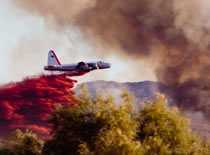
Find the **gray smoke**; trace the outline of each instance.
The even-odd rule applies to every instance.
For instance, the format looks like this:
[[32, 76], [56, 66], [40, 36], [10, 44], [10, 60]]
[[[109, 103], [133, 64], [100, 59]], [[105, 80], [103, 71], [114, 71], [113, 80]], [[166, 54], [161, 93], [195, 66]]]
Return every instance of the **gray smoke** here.
[[184, 0], [180, 1], [174, 0], [112, 0], [84, 0], [80, 1], [72, 0], [62, 0], [58, 1], [54, 0], [16, 0], [18, 6], [22, 7], [29, 11], [30, 13], [44, 17], [49, 27], [53, 28], [57, 27], [61, 29], [67, 29], [71, 25], [77, 26], [91, 41], [99, 44], [106, 49], [117, 49], [113, 51], [122, 51], [118, 54], [124, 54], [128, 56], [132, 56], [140, 61], [143, 59], [148, 60], [155, 60], [159, 63], [154, 64], [156, 69], [156, 74], [159, 81], [174, 89], [173, 95], [181, 107], [186, 107], [195, 110], [201, 110], [210, 115], [210, 109], [206, 108], [210, 106], [210, 54], [209, 50], [210, 32], [210, 1], [206, 0]]

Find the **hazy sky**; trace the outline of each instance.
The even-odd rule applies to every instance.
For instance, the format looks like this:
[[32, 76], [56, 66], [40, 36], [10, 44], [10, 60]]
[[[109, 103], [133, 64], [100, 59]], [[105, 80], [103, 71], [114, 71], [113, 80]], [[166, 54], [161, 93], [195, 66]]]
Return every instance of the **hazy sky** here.
[[47, 73], [43, 71], [43, 67], [46, 63], [48, 50], [52, 48], [56, 50], [58, 55], [63, 63], [71, 63], [81, 61], [104, 60], [112, 63], [112, 70], [95, 71], [77, 79], [80, 81], [101, 80], [111, 80], [123, 82], [128, 81], [154, 80], [156, 79], [152, 69], [142, 61], [135, 61], [130, 58], [124, 57], [120, 55], [116, 55], [96, 54], [95, 47], [86, 39], [84, 37], [76, 27], [69, 28], [68, 31], [62, 32], [57, 32], [48, 28], [41, 17], [33, 16], [15, 6], [11, 0], [0, 0], [1, 3], [0, 8], [0, 64], [1, 68], [0, 79], [0, 85], [12, 81], [20, 80], [27, 76], [37, 75], [41, 73]]

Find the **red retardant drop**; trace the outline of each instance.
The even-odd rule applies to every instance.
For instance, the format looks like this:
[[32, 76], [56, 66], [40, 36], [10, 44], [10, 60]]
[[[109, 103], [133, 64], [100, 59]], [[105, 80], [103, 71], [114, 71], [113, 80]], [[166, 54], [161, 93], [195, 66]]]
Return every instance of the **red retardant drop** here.
[[38, 77], [34, 77], [28, 78], [20, 82], [10, 84], [0, 87], [0, 136], [6, 135], [11, 131], [18, 128], [21, 129], [30, 129], [35, 132], [43, 136], [47, 136], [50, 131], [50, 127], [47, 121], [49, 116], [54, 110], [58, 104], [65, 106], [77, 104], [72, 90], [76, 81], [71, 79], [64, 74], [60, 75], [42, 75]]

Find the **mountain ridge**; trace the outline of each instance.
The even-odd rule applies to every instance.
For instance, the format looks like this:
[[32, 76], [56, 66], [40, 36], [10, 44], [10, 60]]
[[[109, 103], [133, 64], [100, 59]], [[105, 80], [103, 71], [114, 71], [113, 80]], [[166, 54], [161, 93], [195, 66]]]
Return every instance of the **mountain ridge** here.
[[144, 101], [152, 100], [154, 99], [157, 93], [161, 93], [165, 95], [166, 95], [169, 100], [172, 100], [169, 96], [168, 94], [170, 91], [168, 87], [163, 84], [159, 82], [151, 81], [128, 82], [120, 82], [110, 81], [99, 80], [95, 81], [83, 83], [77, 86], [76, 91], [77, 95], [78, 94], [81, 87], [85, 84], [89, 92], [93, 97], [97, 96], [97, 94], [107, 94], [104, 96], [113, 96], [116, 98], [120, 98], [121, 94], [125, 91], [127, 91], [133, 95], [134, 97], [134, 101], [135, 105], [136, 105], [146, 102]]

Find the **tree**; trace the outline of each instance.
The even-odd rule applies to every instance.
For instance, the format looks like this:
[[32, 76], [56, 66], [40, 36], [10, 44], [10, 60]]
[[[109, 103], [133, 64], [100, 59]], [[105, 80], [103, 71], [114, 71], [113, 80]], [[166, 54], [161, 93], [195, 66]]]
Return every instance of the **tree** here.
[[38, 138], [37, 135], [32, 132], [33, 131], [28, 130], [25, 132], [20, 131], [22, 130], [16, 130], [15, 134], [10, 137], [3, 145], [1, 150], [0, 151], [0, 155], [2, 154], [7, 155], [41, 155], [42, 151], [43, 141]]
[[165, 98], [162, 96], [158, 96], [157, 99], [152, 102], [146, 103], [144, 108], [137, 114], [132, 108], [132, 97], [127, 93], [122, 94], [122, 104], [115, 104], [112, 97], [105, 98], [99, 95], [96, 99], [91, 98], [86, 92], [79, 97], [79, 105], [69, 108], [64, 107], [57, 110], [53, 115], [50, 121], [53, 125], [54, 130], [52, 139], [46, 142], [43, 153], [47, 155], [59, 155], [63, 154], [68, 155], [114, 155], [188, 155], [206, 155], [210, 154], [209, 144], [204, 142], [197, 137], [191, 130], [187, 119], [183, 117], [177, 108], [168, 107]]
[[96, 107], [93, 102], [90, 98], [88, 94], [84, 95], [84, 94], [77, 100], [79, 101], [79, 105], [74, 106], [62, 108], [62, 107], [56, 110], [52, 116], [50, 120], [50, 122], [53, 126], [53, 137], [51, 140], [47, 141], [44, 147], [43, 153], [49, 155], [51, 154], [56, 155], [67, 154], [65, 155], [79, 154], [79, 150], [80, 144], [86, 142], [92, 146], [99, 131], [102, 127], [104, 122], [96, 117]]
[[210, 144], [202, 140], [192, 132], [189, 126], [189, 121], [184, 117], [183, 117], [178, 109], [168, 106], [166, 100], [163, 96], [159, 96], [152, 102], [146, 103], [143, 109], [138, 112], [133, 110], [132, 105], [133, 101], [131, 96], [127, 92], [123, 94], [119, 104], [114, 103], [115, 100], [111, 97], [105, 97], [99, 96], [95, 98], [91, 98], [87, 91], [83, 91], [83, 92], [78, 99], [79, 104], [69, 107], [58, 107], [56, 111], [52, 114], [50, 121], [52, 125], [53, 130], [51, 139], [47, 140], [43, 147], [43, 142], [36, 135], [30, 131], [23, 132], [19, 130], [17, 130], [15, 135], [0, 147], [0, 155], [99, 155], [97, 154], [104, 155], [210, 155]]
[[138, 118], [139, 122], [138, 138], [141, 142], [143, 146], [145, 151], [145, 155], [194, 155], [198, 155], [204, 153], [203, 147], [200, 140], [191, 130], [189, 126], [188, 120], [181, 115], [177, 108], [170, 108], [167, 106], [165, 98], [163, 96], [159, 96], [156, 100], [151, 103], [147, 103], [144, 108], [140, 113]]
[[135, 140], [137, 135], [138, 125], [138, 123], [134, 117], [131, 102], [132, 104], [132, 99], [130, 95], [126, 93], [122, 94], [122, 96], [123, 102], [120, 107], [118, 107], [114, 104], [112, 99], [106, 103], [102, 102], [103, 104], [102, 108], [98, 111], [97, 116], [102, 119], [106, 122], [103, 128], [100, 133], [99, 133], [95, 143], [95, 147], [93, 151], [95, 155], [99, 154], [104, 155], [141, 155], [143, 154], [143, 150], [139, 141]]
[[44, 154], [52, 155], [59, 155], [63, 154], [67, 155], [80, 154], [96, 155], [99, 154], [104, 155], [108, 154], [119, 155], [127, 154], [136, 155], [141, 155], [142, 153], [141, 144], [137, 141], [135, 141], [138, 125], [136, 121], [133, 117], [131, 106], [129, 103], [129, 95], [124, 94], [123, 98], [125, 103], [120, 107], [116, 107], [112, 97], [104, 98], [98, 96], [95, 100], [90, 97], [87, 93], [80, 95], [79, 102], [80, 104], [77, 106], [69, 108], [62, 108], [56, 111], [53, 115], [50, 122], [53, 124], [53, 138], [46, 142], [44, 149]]

